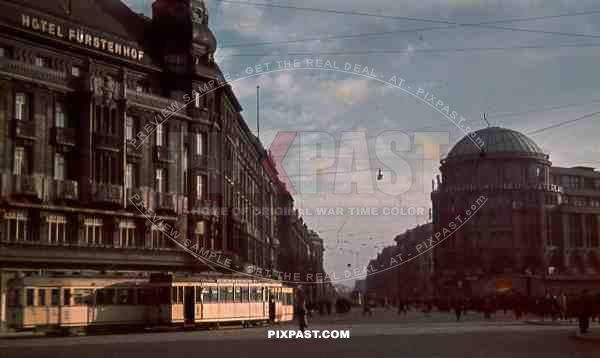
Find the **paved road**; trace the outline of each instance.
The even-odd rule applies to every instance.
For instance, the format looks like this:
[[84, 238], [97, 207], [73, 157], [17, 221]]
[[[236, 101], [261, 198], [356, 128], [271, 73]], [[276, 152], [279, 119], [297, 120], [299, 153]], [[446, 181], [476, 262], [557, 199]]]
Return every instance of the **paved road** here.
[[[446, 314], [433, 314], [427, 317], [421, 314], [413, 313], [399, 320], [392, 313], [381, 310], [367, 319], [356, 313], [341, 317], [317, 317], [311, 322], [310, 329], [321, 330], [342, 329], [350, 331], [350, 339], [267, 339], [268, 327], [212, 331], [177, 332], [102, 336], [8, 340], [0, 340], [0, 357], [75, 357], [80, 358], [113, 357], [142, 358], [167, 357], [283, 357], [287, 358], [348, 357], [441, 357], [445, 358], [482, 357], [488, 358], [503, 357], [517, 358], [524, 357], [600, 357], [600, 345], [596, 342], [579, 342], [568, 337], [575, 331], [575, 327], [533, 326], [513, 321], [506, 317], [498, 317], [491, 321], [483, 321], [474, 315], [466, 322], [456, 323]], [[293, 324], [275, 328], [294, 329]]]

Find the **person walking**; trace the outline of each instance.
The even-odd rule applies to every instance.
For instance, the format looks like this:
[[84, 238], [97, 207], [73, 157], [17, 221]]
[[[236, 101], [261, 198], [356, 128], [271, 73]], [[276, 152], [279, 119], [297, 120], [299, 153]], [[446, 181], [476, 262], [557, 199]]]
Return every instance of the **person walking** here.
[[580, 334], [586, 334], [588, 333], [590, 317], [592, 312], [591, 304], [591, 300], [588, 293], [587, 289], [582, 292], [580, 297], [579, 308], [579, 322]]
[[297, 307], [297, 318], [300, 329], [303, 333], [308, 326], [308, 317], [307, 319], [308, 310], [305, 296], [304, 295], [303, 291], [299, 290], [298, 292]]
[[454, 308], [456, 317], [456, 321], [459, 322], [461, 318], [462, 310], [463, 310], [462, 303], [461, 299], [456, 299], [456, 300], [454, 303]]

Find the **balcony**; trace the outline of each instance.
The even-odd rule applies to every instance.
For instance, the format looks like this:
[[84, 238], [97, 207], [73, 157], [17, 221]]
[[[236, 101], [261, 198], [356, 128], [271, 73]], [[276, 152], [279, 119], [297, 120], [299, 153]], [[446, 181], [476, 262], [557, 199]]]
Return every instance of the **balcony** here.
[[94, 203], [104, 204], [108, 204], [121, 205], [123, 197], [123, 187], [119, 185], [110, 184], [102, 183], [92, 183], [91, 192], [91, 198]]
[[218, 208], [217, 204], [213, 201], [209, 200], [201, 200], [193, 199], [193, 202], [189, 211], [193, 214], [212, 215], [218, 215]]
[[164, 211], [175, 212], [177, 207], [177, 195], [173, 193], [155, 193], [155, 206], [156, 210]]
[[74, 146], [77, 144], [76, 137], [76, 130], [72, 128], [63, 128], [53, 127], [52, 130], [52, 136], [55, 145]]
[[129, 143], [127, 145], [127, 156], [131, 157], [134, 159], [138, 159], [142, 158], [143, 154], [142, 153], [142, 146], [141, 144], [138, 148], [134, 145]]
[[192, 102], [189, 107], [193, 109], [192, 110], [191, 112], [193, 120], [207, 121], [210, 119], [210, 115], [208, 109], [209, 108], [196, 108]]
[[43, 191], [43, 178], [39, 176], [19, 175], [13, 175], [12, 178], [13, 179], [12, 186], [12, 196], [19, 196], [35, 198], [41, 200]]
[[161, 162], [169, 163], [173, 163], [175, 158], [174, 154], [170, 152], [168, 147], [166, 146], [155, 146], [154, 149], [155, 160]]
[[54, 180], [53, 183], [54, 191], [54, 195], [55, 199], [60, 200], [64, 200], [75, 201], [79, 199], [78, 182], [69, 180]]
[[95, 132], [93, 135], [93, 141], [95, 149], [102, 149], [112, 151], [120, 151], [121, 147], [123, 146], [123, 142], [119, 136], [114, 135], [105, 133]]
[[15, 137], [25, 139], [36, 140], [35, 126], [35, 122], [31, 121], [15, 120], [14, 123], [14, 133]]
[[65, 72], [54, 70], [46, 67], [42, 67], [20, 61], [8, 59], [9, 58], [0, 58], [0, 70], [9, 74], [9, 76], [21, 78], [22, 77], [31, 78], [35, 80], [45, 82], [45, 83], [55, 87], [67, 88], [67, 76]]
[[126, 191], [127, 206], [131, 208], [137, 208], [143, 210], [149, 208], [148, 191], [137, 188], [128, 188]]

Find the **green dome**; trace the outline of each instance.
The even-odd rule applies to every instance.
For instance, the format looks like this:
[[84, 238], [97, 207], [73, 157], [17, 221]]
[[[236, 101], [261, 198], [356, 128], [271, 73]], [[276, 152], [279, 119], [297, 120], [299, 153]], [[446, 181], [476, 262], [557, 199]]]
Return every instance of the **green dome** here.
[[518, 154], [541, 155], [545, 155], [541, 148], [531, 139], [522, 133], [509, 129], [498, 127], [489, 127], [474, 132], [462, 138], [449, 152], [447, 158], [454, 158], [466, 156], [480, 155], [483, 151], [487, 154], [492, 153], [505, 154], [513, 153]]

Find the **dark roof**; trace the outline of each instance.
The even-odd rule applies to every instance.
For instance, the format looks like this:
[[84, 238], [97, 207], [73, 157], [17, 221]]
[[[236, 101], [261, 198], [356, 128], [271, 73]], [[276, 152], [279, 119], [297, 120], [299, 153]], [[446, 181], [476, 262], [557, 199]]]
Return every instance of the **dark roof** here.
[[498, 127], [489, 127], [469, 134], [461, 139], [449, 152], [447, 158], [452, 158], [478, 155], [485, 151], [486, 154], [493, 153], [510, 153], [529, 154], [544, 155], [542, 150], [532, 139], [521, 133], [510, 129]]

